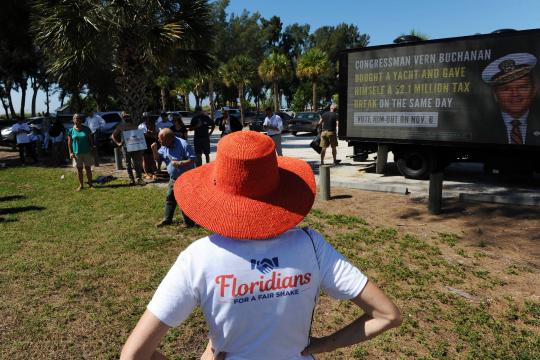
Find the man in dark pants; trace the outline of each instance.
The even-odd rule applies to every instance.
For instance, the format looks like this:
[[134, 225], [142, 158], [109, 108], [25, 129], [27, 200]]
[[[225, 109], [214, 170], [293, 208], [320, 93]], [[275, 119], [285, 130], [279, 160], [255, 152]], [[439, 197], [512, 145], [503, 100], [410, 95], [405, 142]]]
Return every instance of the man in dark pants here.
[[196, 162], [197, 166], [202, 166], [202, 154], [204, 153], [206, 159], [206, 163], [210, 163], [210, 137], [216, 127], [212, 119], [203, 112], [201, 107], [197, 106], [195, 109], [196, 113], [193, 117], [191, 121], [189, 129], [194, 131], [194, 146], [197, 159]]
[[[194, 168], [196, 158], [190, 145], [183, 139], [175, 137], [171, 129], [165, 128], [160, 131], [158, 135], [158, 140], [162, 146], [158, 149], [156, 143], [152, 144], [152, 149], [155, 160], [161, 159], [166, 165], [167, 171], [170, 177], [165, 204], [165, 212], [163, 220], [156, 224], [156, 228], [172, 224], [175, 209], [177, 205], [173, 191], [174, 184], [177, 178], [187, 171]], [[183, 217], [186, 227], [192, 227], [196, 225], [191, 219], [182, 212]]]

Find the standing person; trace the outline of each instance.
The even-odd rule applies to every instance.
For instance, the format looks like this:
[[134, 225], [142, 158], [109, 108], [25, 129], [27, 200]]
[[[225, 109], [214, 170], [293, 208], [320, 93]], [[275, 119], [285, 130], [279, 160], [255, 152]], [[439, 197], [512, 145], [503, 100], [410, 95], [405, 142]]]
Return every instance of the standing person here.
[[[312, 170], [304, 160], [277, 156], [270, 137], [248, 130], [224, 137], [218, 145], [216, 161], [185, 173], [174, 184], [174, 194], [182, 210], [204, 228], [215, 233], [194, 242], [184, 250], [163, 280], [122, 350], [121, 359], [130, 359], [136, 354], [142, 358], [162, 358], [156, 349], [170, 327], [177, 327], [199, 305], [208, 324], [211, 344], [204, 355], [218, 354], [218, 358], [245, 359], [278, 359], [301, 360], [314, 359], [309, 355], [326, 352], [368, 340], [400, 324], [400, 312], [390, 299], [358, 269], [332, 247], [321, 234], [312, 229], [295, 227], [309, 212], [314, 202], [316, 186]], [[311, 320], [320, 289], [336, 299], [349, 299], [365, 313], [345, 327], [326, 337], [310, 338]]]
[[90, 129], [82, 124], [84, 119], [82, 114], [73, 114], [73, 122], [74, 126], [67, 132], [68, 149], [70, 157], [73, 161], [73, 166], [77, 168], [78, 173], [79, 187], [75, 190], [79, 191], [83, 189], [84, 180], [83, 171], [83, 165], [85, 167], [89, 188], [93, 187], [91, 166], [93, 165], [93, 157], [91, 151], [96, 148], [93, 143], [93, 137]]
[[26, 165], [26, 156], [30, 156], [34, 159], [34, 164], [38, 162], [37, 156], [33, 148], [33, 144], [31, 141], [29, 134], [31, 133], [31, 129], [28, 123], [24, 121], [24, 117], [17, 117], [17, 122], [11, 128], [16, 137], [16, 141], [19, 152], [19, 155], [22, 165]]
[[99, 115], [95, 112], [93, 111], [86, 119], [84, 125], [88, 127], [91, 130], [94, 142], [94, 144], [97, 148], [98, 144], [99, 133], [101, 128], [106, 125], [106, 123], [104, 119]]
[[223, 107], [222, 112], [222, 116], [216, 119], [216, 124], [222, 132], [220, 137], [222, 137], [233, 132], [240, 131], [244, 128], [241, 123], [234, 115], [229, 115], [229, 107]]
[[192, 118], [190, 125], [190, 130], [194, 131], [194, 148], [197, 159], [196, 162], [197, 166], [202, 166], [202, 154], [205, 154], [206, 163], [210, 163], [210, 137], [215, 129], [215, 125], [212, 119], [207, 115], [203, 112], [201, 107], [197, 106], [195, 109], [195, 114]]
[[[112, 140], [120, 147], [122, 147], [126, 164], [127, 171], [129, 178], [129, 186], [139, 185], [144, 186], [146, 184], [142, 178], [142, 166], [143, 150], [128, 152], [125, 143], [123, 131], [138, 130], [138, 125], [134, 123], [129, 113], [123, 112], [122, 115], [123, 122], [116, 127], [111, 136]], [[135, 174], [136, 178], [134, 178], [133, 171], [133, 167], [135, 170]]]
[[187, 141], [188, 134], [188, 130], [184, 123], [182, 119], [182, 116], [178, 114], [179, 115], [173, 115], [173, 124], [170, 128], [176, 137], [179, 137]]
[[65, 149], [64, 144], [66, 136], [66, 131], [64, 126], [59, 118], [54, 118], [52, 125], [50, 126], [49, 133], [50, 140], [52, 144], [52, 148], [53, 160], [56, 165], [61, 165], [65, 163]]
[[157, 120], [156, 122], [156, 126], [158, 130], [159, 131], [164, 128], [170, 128], [173, 124], [172, 120], [172, 116], [168, 115], [166, 112], [162, 112], [160, 116]]
[[272, 139], [275, 145], [276, 151], [279, 156], [282, 156], [281, 134], [283, 130], [283, 123], [281, 117], [273, 112], [271, 108], [267, 107], [265, 110], [266, 113], [266, 117], [263, 123], [263, 127], [266, 129], [268, 134]]
[[323, 165], [325, 156], [326, 150], [330, 145], [332, 149], [333, 162], [335, 166], [342, 161], [337, 159], [337, 151], [336, 147], [338, 146], [337, 135], [337, 128], [339, 120], [337, 112], [337, 105], [333, 103], [330, 107], [330, 111], [326, 112], [321, 116], [318, 125], [322, 128], [321, 136], [321, 140], [320, 145], [322, 149], [321, 152], [321, 165]]
[[145, 178], [155, 180], [157, 179], [157, 170], [156, 163], [153, 156], [152, 145], [158, 143], [157, 136], [157, 130], [155, 124], [155, 120], [152, 118], [143, 114], [144, 122], [139, 125], [139, 129], [144, 124], [145, 135], [144, 133], [147, 149], [143, 150], [143, 169]]
[[[170, 179], [169, 181], [165, 205], [164, 218], [155, 227], [160, 227], [172, 224], [174, 213], [176, 206], [175, 196], [173, 192], [173, 187], [177, 178], [187, 171], [194, 168], [196, 158], [190, 145], [183, 139], [175, 136], [171, 129], [162, 129], [158, 135], [158, 140], [162, 146], [158, 149], [156, 143], [152, 147], [155, 159], [161, 158], [165, 162]], [[183, 211], [182, 214], [186, 227], [192, 227], [196, 225]]]

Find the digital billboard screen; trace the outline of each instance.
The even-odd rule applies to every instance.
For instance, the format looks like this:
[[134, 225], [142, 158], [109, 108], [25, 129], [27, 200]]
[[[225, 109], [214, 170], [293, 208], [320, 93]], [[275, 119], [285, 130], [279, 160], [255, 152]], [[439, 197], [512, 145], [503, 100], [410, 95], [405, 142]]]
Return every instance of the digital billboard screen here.
[[527, 31], [512, 33], [507, 36], [460, 38], [438, 42], [416, 43], [412, 45], [375, 48], [348, 52], [346, 69], [347, 89], [347, 137], [357, 137], [379, 139], [391, 139], [527, 145], [540, 145], [540, 102], [538, 89], [540, 70], [540, 31]]

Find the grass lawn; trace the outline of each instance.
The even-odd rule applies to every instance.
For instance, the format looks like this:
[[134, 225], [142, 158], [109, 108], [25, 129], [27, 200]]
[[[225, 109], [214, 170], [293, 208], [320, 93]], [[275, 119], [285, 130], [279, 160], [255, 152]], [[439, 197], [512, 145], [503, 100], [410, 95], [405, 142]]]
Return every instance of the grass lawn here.
[[[165, 189], [153, 187], [125, 187], [122, 181], [115, 181], [97, 189], [73, 192], [77, 185], [74, 173], [63, 169], [25, 167], [0, 170], [0, 352], [1, 359], [53, 358], [58, 359], [90, 358], [101, 359], [116, 358], [128, 334], [144, 310], [156, 287], [183, 248], [206, 234], [205, 230], [177, 226], [156, 230], [154, 224], [162, 217]], [[537, 300], [514, 298], [504, 292], [505, 281], [487, 271], [474, 261], [484, 256], [481, 250], [462, 247], [455, 234], [441, 234], [433, 239], [423, 240], [395, 229], [372, 226], [359, 217], [330, 214], [317, 205], [304, 222], [323, 233], [332, 244], [386, 291], [401, 307], [404, 319], [402, 326], [369, 342], [320, 356], [326, 359], [540, 359], [540, 304]], [[169, 332], [161, 349], [173, 359], [197, 359], [206, 344], [206, 326], [200, 311], [196, 311], [183, 325]], [[323, 294], [316, 312], [313, 330], [315, 336], [328, 334], [360, 314], [350, 303], [334, 301]], [[527, 266], [506, 269], [510, 277], [538, 271]], [[492, 298], [479, 297], [478, 292], [498, 294]], [[467, 262], [448, 261], [448, 253]]]

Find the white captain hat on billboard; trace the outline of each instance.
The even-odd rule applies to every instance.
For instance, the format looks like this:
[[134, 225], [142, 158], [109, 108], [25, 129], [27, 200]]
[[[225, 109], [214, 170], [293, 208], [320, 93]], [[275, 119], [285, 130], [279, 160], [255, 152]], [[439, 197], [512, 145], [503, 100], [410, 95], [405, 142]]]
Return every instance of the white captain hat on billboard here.
[[492, 85], [499, 85], [507, 83], [520, 78], [529, 74], [537, 63], [537, 58], [533, 55], [529, 53], [512, 53], [497, 59], [489, 64], [482, 72], [482, 78], [485, 83]]

